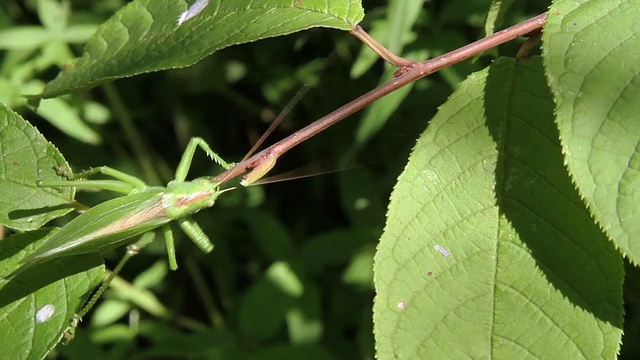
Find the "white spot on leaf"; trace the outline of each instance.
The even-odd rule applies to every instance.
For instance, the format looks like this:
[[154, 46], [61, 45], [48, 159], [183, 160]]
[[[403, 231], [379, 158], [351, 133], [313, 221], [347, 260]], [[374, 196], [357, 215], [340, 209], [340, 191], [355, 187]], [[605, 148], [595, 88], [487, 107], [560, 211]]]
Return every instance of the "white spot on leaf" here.
[[210, 0], [198, 0], [190, 6], [186, 11], [179, 15], [177, 22], [179, 26], [188, 20], [194, 17], [204, 10], [207, 6]]
[[54, 315], [55, 311], [55, 306], [51, 304], [47, 304], [38, 310], [35, 315], [36, 321], [38, 323], [43, 323], [49, 320]]
[[440, 245], [436, 244], [435, 246], [434, 244], [434, 249], [438, 251], [445, 257], [449, 257], [451, 254], [450, 252]]
[[405, 310], [406, 308], [406, 303], [402, 301], [401, 301], [397, 303], [397, 308], [400, 310]]

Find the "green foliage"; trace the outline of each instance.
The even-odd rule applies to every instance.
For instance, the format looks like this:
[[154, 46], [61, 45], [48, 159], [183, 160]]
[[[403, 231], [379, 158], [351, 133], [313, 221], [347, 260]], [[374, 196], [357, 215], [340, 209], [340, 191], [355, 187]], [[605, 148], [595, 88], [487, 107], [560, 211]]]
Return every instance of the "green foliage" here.
[[[640, 96], [639, 78], [640, 64], [629, 60], [640, 46], [640, 24], [633, 20], [640, 16], [640, 10], [636, 1], [612, 1], [604, 3], [582, 1], [577, 3], [558, 2], [551, 9], [551, 15], [544, 33], [544, 53], [550, 85], [557, 103], [557, 121], [568, 168], [581, 195], [598, 223], [623, 254], [636, 264], [640, 261], [640, 195], [639, 188], [640, 150], [637, 145], [640, 134], [640, 125], [636, 117], [640, 110], [640, 103], [634, 100]], [[598, 30], [605, 27], [606, 32]]]
[[[38, 73], [52, 66], [63, 66], [74, 58], [70, 45], [85, 42], [95, 31], [97, 24], [89, 23], [73, 24], [69, 22], [71, 15], [70, 3], [53, 0], [38, 0], [37, 15], [42, 25], [18, 25], [0, 29], [0, 49], [10, 50], [3, 59], [3, 65], [0, 69], [0, 102], [11, 107], [22, 107], [26, 103], [24, 95], [41, 92], [45, 83], [36, 77]], [[58, 98], [44, 101], [38, 109], [37, 113], [69, 135], [85, 142], [95, 144], [101, 141], [100, 135], [87, 125], [84, 120], [98, 122], [105, 118], [90, 110], [102, 107], [98, 103], [85, 100], [81, 106], [67, 99]]]
[[32, 126], [23, 120], [20, 116], [4, 105], [0, 103], [0, 137], [2, 141], [0, 152], [0, 222], [9, 227], [19, 230], [33, 230], [39, 228], [52, 219], [70, 212], [72, 208], [69, 204], [74, 197], [74, 188], [69, 188], [59, 191], [40, 188], [36, 185], [39, 180], [61, 179], [63, 170], [69, 166], [60, 152], [50, 143]]
[[[0, 349], [15, 359], [68, 358], [372, 359], [525, 358], [637, 358], [640, 349], [633, 341], [640, 333], [639, 271], [623, 258], [638, 262], [639, 216], [637, 146], [640, 138], [637, 77], [638, 1], [553, 1], [542, 40], [542, 51], [534, 50], [529, 58], [515, 60], [519, 39], [418, 81], [370, 106], [358, 119], [347, 120], [297, 148], [278, 161], [282, 170], [323, 160], [356, 168], [309, 179], [238, 189], [221, 194], [214, 206], [193, 216], [217, 247], [205, 255], [176, 231], [180, 271], [169, 272], [163, 241], [155, 241], [129, 262], [94, 309], [83, 320], [69, 346], [56, 346], [101, 278], [122, 257], [122, 251], [62, 258], [20, 271], [10, 282], [5, 279], [55, 231], [75, 217], [73, 199], [94, 206], [114, 197], [109, 193], [38, 187], [37, 180], [55, 181], [74, 170], [106, 165], [158, 185], [167, 185], [191, 136], [203, 137], [224, 159], [239, 160], [277, 112], [303, 83], [314, 87], [274, 136], [286, 135], [391, 78], [394, 68], [384, 65], [345, 32], [358, 23], [398, 54], [411, 59], [434, 57], [547, 10], [549, 1], [367, 1], [341, 0], [212, 1], [194, 16], [180, 22], [178, 18], [195, 0], [7, 0], [0, 8], [0, 147], [0, 219], [6, 238], [0, 242]], [[217, 165], [197, 153], [188, 178], [216, 175]], [[34, 112], [26, 106], [25, 95], [41, 105]]]
[[94, 36], [86, 45], [83, 56], [71, 65], [54, 80], [50, 82], [39, 97], [50, 98], [78, 89], [97, 85], [102, 82], [152, 71], [189, 66], [218, 50], [233, 45], [286, 34], [316, 26], [321, 26], [350, 30], [362, 19], [363, 13], [358, 0], [330, 2], [319, 0], [307, 0], [302, 7], [292, 6], [291, 0], [272, 0], [262, 3], [246, 0], [212, 3], [193, 18], [181, 23], [177, 20], [187, 8], [187, 1], [163, 0], [133, 1], [124, 7], [100, 27]]
[[[5, 355], [17, 358], [39, 359], [44, 357], [61, 339], [64, 331], [68, 328], [77, 308], [85, 302], [87, 293], [98, 285], [105, 270], [99, 255], [69, 258], [64, 262], [50, 264], [46, 267], [31, 268], [19, 274], [10, 282], [0, 282], [0, 311], [2, 315], [0, 325], [1, 346]], [[15, 268], [16, 264], [45, 240], [52, 230], [43, 228], [27, 233], [14, 235], [0, 243], [0, 274], [5, 274]]]
[[385, 232], [380, 241], [375, 266], [377, 297], [374, 308], [379, 358], [458, 358], [470, 354], [486, 358], [520, 358], [528, 355], [538, 358], [576, 358], [584, 354], [601, 354], [605, 358], [613, 358], [617, 352], [622, 332], [622, 284], [624, 276], [622, 257], [592, 221], [566, 171], [554, 122], [552, 96], [546, 83], [540, 57], [519, 61], [502, 57], [484, 71], [470, 75], [441, 108], [419, 140], [392, 195]]

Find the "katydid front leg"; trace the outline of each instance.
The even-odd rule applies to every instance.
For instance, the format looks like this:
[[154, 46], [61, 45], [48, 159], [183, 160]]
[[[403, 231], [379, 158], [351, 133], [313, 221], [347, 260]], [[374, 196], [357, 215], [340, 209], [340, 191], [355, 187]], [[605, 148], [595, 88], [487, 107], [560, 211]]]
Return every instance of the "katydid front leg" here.
[[176, 170], [174, 182], [182, 182], [185, 180], [192, 163], [193, 157], [198, 146], [212, 159], [226, 170], [232, 167], [233, 163], [228, 163], [215, 153], [203, 139], [199, 137], [192, 137], [190, 140], [183, 154], [180, 162]]

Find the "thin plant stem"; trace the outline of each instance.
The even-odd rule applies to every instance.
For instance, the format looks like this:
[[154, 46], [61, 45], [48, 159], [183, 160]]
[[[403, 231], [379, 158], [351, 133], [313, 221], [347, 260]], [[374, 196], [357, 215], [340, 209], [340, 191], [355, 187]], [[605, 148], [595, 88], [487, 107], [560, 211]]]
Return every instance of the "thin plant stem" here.
[[[438, 71], [442, 69], [470, 58], [487, 50], [532, 32], [541, 30], [546, 20], [548, 13], [544, 13], [530, 19], [440, 56], [423, 62], [413, 62], [400, 69], [392, 80], [374, 89], [305, 127], [245, 160], [238, 163], [233, 167], [218, 175], [215, 179], [222, 183], [241, 175], [252, 169], [263, 171], [263, 164], [271, 164], [278, 158], [289, 150], [310, 138], [388, 94], [408, 84]], [[252, 176], [250, 182], [254, 182], [260, 177]], [[247, 173], [246, 178], [251, 175]]]
[[518, 59], [524, 59], [529, 57], [529, 52], [537, 45], [540, 40], [542, 35], [541, 31], [540, 31], [530, 34], [529, 38], [524, 42], [518, 51], [515, 57]]
[[404, 67], [414, 62], [396, 55], [389, 50], [376, 40], [360, 27], [360, 25], [356, 25], [356, 26], [352, 31], [351, 29], [351, 34], [356, 37], [380, 56], [383, 60], [387, 61], [391, 65], [399, 67]]
[[122, 269], [126, 263], [142, 249], [148, 245], [154, 239], [155, 235], [152, 231], [144, 234], [136, 244], [128, 246], [125, 254], [114, 269], [106, 278], [98, 289], [93, 295], [89, 301], [77, 315], [81, 319], [88, 313], [112, 282], [117, 275]]
[[224, 328], [225, 322], [222, 312], [216, 305], [215, 298], [210, 288], [207, 284], [202, 273], [192, 257], [187, 257], [186, 262], [187, 270], [191, 276], [190, 277], [194, 282], [196, 290], [208, 314], [209, 320], [213, 328], [218, 329]]

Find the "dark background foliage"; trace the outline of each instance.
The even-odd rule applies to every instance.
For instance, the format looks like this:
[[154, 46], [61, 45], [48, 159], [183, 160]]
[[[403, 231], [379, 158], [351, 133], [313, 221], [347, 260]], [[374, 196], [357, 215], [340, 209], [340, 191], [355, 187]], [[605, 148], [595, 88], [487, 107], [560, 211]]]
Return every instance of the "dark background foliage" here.
[[[354, 136], [361, 116], [356, 114], [285, 155], [273, 174], [308, 164], [321, 164], [324, 170], [347, 169], [323, 175], [234, 191], [221, 196], [218, 204], [195, 217], [216, 244], [215, 252], [204, 256], [180, 232], [178, 240], [179, 271], [154, 276], [144, 271], [156, 263], [167, 263], [161, 239], [133, 259], [120, 275], [127, 281], [140, 280], [141, 272], [153, 278], [146, 287], [172, 314], [171, 318], [160, 318], [142, 310], [121, 291], [109, 291], [95, 313], [113, 320], [100, 323], [89, 314], [71, 345], [56, 350], [65, 358], [179, 357], [244, 358], [374, 358], [371, 305], [374, 300], [371, 264], [377, 240], [382, 232], [389, 195], [415, 141], [439, 106], [467, 75], [486, 66], [493, 58], [489, 55], [451, 67], [418, 82], [380, 132], [365, 144], [355, 144]], [[380, 60], [362, 76], [354, 80], [349, 73], [363, 45], [347, 33], [325, 29], [316, 29], [230, 48], [218, 52], [189, 68], [148, 74], [122, 80], [75, 95], [73, 101], [79, 106], [91, 99], [109, 108], [109, 122], [90, 125], [104, 140], [96, 145], [83, 143], [68, 136], [23, 106], [17, 109], [60, 149], [75, 170], [104, 164], [138, 176], [155, 185], [169, 182], [187, 141], [193, 136], [203, 137], [225, 160], [239, 161], [274, 118], [304, 84], [313, 87], [267, 142], [275, 141], [375, 87], [384, 69]], [[481, 38], [490, 0], [426, 1], [414, 30], [416, 37], [406, 50], [426, 49], [431, 57]], [[622, 358], [633, 358], [640, 350], [634, 341], [639, 329], [637, 270], [629, 266], [625, 296], [627, 314]], [[71, 23], [100, 23], [126, 3], [122, 0], [73, 0]], [[40, 24], [36, 1], [4, 0], [0, 6], [0, 28]], [[274, 263], [286, 264], [305, 287], [305, 297], [294, 300], [270, 281]], [[509, 26], [546, 10], [548, 1], [516, 1], [503, 22]], [[386, 15], [387, 1], [364, 1], [366, 15], [363, 28]], [[213, 175], [218, 171], [205, 156], [197, 154], [191, 176]], [[81, 193], [79, 199], [91, 205], [108, 198], [111, 194]], [[36, 77], [49, 81], [60, 71], [55, 65], [37, 71]], [[501, 55], [514, 55], [520, 44], [516, 41], [497, 49]], [[123, 252], [107, 254], [108, 266], [113, 267]], [[146, 158], [136, 152], [134, 142], [145, 150]], [[72, 48], [77, 56], [83, 47], [75, 43]], [[43, 56], [34, 50], [25, 59]], [[128, 128], [123, 120], [129, 118], [135, 131]], [[296, 324], [294, 312], [305, 320]], [[5, 63], [3, 77], [12, 71]]]

